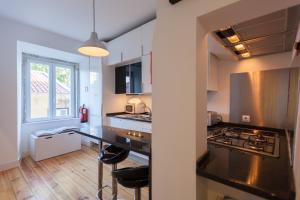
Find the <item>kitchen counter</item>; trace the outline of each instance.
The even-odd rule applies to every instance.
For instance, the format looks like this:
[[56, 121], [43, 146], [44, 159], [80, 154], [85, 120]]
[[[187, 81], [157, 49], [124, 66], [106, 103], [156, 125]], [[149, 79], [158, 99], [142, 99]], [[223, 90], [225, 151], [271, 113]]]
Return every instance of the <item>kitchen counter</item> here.
[[[197, 175], [216, 181], [264, 198], [272, 200], [295, 200], [295, 192], [293, 175], [293, 171], [289, 161], [288, 146], [285, 134], [283, 130], [276, 130], [280, 132], [280, 157], [276, 158], [249, 153], [208, 143], [208, 152], [200, 158], [197, 164]], [[224, 123], [217, 126], [235, 126], [237, 125]], [[260, 130], [262, 128], [253, 127]]]
[[149, 115], [145, 113], [143, 114], [130, 114], [123, 112], [118, 112], [116, 113], [107, 113], [106, 116], [109, 117], [113, 117], [122, 119], [126, 119], [130, 120], [139, 121], [143, 122], [152, 123], [152, 120], [150, 116], [149, 118]]
[[103, 141], [116, 146], [136, 152], [144, 155], [149, 156], [151, 153], [151, 134], [142, 132], [140, 132], [137, 134], [133, 131], [125, 129], [111, 127], [105, 126], [99, 126], [95, 127], [86, 127], [75, 129], [71, 129], [75, 132], [84, 136], [90, 137], [90, 138]]

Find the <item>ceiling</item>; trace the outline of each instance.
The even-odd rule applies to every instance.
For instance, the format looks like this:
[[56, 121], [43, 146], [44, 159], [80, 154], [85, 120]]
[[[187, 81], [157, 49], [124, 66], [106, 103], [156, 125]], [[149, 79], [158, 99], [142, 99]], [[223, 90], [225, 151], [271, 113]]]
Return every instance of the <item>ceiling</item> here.
[[208, 37], [208, 52], [213, 54], [219, 58], [219, 59], [223, 60], [227, 60], [236, 61], [237, 59], [232, 52], [223, 45], [221, 45], [219, 41], [212, 35], [214, 34], [209, 34]]
[[[84, 41], [88, 39], [92, 30], [92, 0], [0, 0], [0, 16], [8, 18], [36, 27], [82, 41]], [[108, 41], [130, 30], [155, 18], [155, 0], [96, 0], [96, 30], [101, 40]]]
[[[241, 41], [233, 44], [228, 41], [227, 36], [223, 37], [219, 33], [224, 31], [225, 36], [228, 29], [221, 30], [215, 32], [216, 39], [217, 39], [235, 55], [239, 58], [241, 58], [239, 54], [245, 52], [250, 52], [251, 57], [259, 56], [290, 51], [292, 50], [295, 40], [298, 26], [300, 18], [300, 5], [286, 9], [282, 10], [260, 17], [241, 23], [231, 26], [228, 35], [232, 30], [237, 35], [240, 40]], [[238, 44], [242, 44], [247, 48], [243, 52], [234, 50], [234, 46]]]

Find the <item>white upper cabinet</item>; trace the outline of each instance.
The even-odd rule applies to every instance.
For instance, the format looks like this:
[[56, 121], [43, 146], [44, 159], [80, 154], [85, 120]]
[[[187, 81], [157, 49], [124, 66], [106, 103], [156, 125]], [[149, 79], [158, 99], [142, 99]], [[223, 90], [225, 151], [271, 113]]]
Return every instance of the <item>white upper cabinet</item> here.
[[107, 43], [107, 49], [108, 49], [110, 53], [108, 57], [106, 58], [107, 60], [107, 65], [113, 65], [122, 62], [122, 52], [121, 43], [119, 38], [117, 38]]
[[154, 33], [155, 24], [155, 20], [153, 20], [142, 26], [141, 27], [141, 34], [142, 50], [142, 54], [145, 55], [149, 54], [152, 50], [153, 37]]
[[218, 58], [214, 55], [210, 53], [209, 52], [208, 65], [208, 70], [207, 89], [209, 91], [218, 91]]
[[149, 54], [142, 57], [142, 92], [145, 93], [152, 93], [152, 60], [152, 56], [153, 55]]
[[120, 44], [122, 51], [122, 61], [126, 61], [141, 57], [142, 55], [142, 46], [141, 41], [140, 28], [137, 28], [123, 35], [118, 38], [119, 39], [121, 44]]
[[111, 41], [107, 44], [107, 47], [110, 52], [110, 54], [107, 58], [107, 65], [114, 65], [125, 61], [129, 61], [133, 59], [139, 58], [144, 55], [149, 55], [152, 50], [153, 37], [155, 24], [155, 20], [153, 20], [127, 33], [126, 33], [119, 37]]

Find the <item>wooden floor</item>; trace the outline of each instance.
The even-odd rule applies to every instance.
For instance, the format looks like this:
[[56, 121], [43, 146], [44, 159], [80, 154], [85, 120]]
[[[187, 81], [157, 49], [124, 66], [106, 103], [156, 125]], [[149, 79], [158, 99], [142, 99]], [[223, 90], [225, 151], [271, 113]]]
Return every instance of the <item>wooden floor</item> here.
[[[0, 172], [0, 200], [13, 200], [11, 199], [25, 200], [89, 200], [96, 199], [97, 189], [97, 152], [92, 148], [83, 146], [82, 150], [38, 162], [33, 161], [30, 157], [27, 157], [22, 160], [20, 167], [5, 171]], [[119, 199], [129, 200], [134, 199], [132, 189], [127, 189], [119, 185]], [[111, 185], [111, 166], [107, 165], [104, 165], [104, 185]], [[119, 164], [118, 168], [140, 165], [136, 161], [129, 159]], [[107, 188], [104, 192], [104, 200], [108, 200], [111, 199], [111, 191]], [[142, 189], [142, 200], [148, 200], [148, 188]]]

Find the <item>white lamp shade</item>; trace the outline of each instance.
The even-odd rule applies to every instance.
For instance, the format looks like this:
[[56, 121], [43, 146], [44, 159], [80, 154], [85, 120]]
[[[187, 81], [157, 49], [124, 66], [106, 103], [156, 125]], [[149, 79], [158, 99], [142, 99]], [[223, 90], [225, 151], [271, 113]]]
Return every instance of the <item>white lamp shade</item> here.
[[105, 44], [99, 40], [96, 32], [92, 32], [90, 38], [90, 39], [85, 42], [84, 43], [78, 50], [81, 54], [88, 55], [86, 56], [101, 57], [108, 56], [109, 54], [109, 52], [105, 46]]

